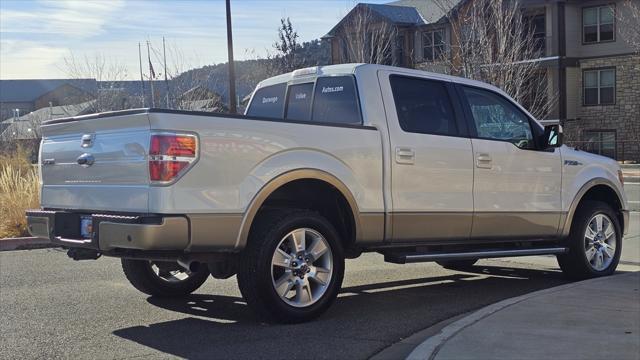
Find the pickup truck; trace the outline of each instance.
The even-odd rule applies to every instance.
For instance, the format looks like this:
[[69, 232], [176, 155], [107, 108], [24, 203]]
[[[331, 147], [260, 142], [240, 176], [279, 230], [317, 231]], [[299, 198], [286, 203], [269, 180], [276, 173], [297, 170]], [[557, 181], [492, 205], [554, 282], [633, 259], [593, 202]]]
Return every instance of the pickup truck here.
[[139, 109], [53, 120], [43, 123], [40, 153], [41, 179], [41, 209], [27, 211], [29, 232], [68, 248], [68, 255], [76, 260], [96, 259], [102, 255], [121, 258], [124, 274], [135, 288], [151, 296], [185, 296], [197, 290], [210, 275], [218, 279], [237, 275], [238, 286], [249, 307], [263, 320], [275, 322], [303, 322], [321, 315], [335, 300], [342, 283], [346, 260], [367, 252], [381, 253], [385, 261], [399, 264], [434, 261], [449, 269], [468, 270], [480, 258], [556, 254], [561, 269], [573, 279], [612, 275], [618, 264], [629, 217], [620, 168], [614, 160], [563, 146], [560, 125], [543, 126], [502, 90], [481, 82], [422, 71], [367, 64], [348, 64], [301, 69], [262, 81], [255, 90], [244, 116], [159, 109]]

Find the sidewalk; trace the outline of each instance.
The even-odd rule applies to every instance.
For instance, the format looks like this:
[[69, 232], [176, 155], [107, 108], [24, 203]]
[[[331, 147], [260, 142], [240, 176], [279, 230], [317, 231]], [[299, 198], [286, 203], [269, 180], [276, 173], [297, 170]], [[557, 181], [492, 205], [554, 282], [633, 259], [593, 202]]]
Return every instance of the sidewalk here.
[[491, 305], [458, 320], [445, 327], [414, 349], [407, 359], [433, 359], [438, 360], [461, 359], [595, 359], [640, 359], [640, 271], [568, 284], [510, 299]]

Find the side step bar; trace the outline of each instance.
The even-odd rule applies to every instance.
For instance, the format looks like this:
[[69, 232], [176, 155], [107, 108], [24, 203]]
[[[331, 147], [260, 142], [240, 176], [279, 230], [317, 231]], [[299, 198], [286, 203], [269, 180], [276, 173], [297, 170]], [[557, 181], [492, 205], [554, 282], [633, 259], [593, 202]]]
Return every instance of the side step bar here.
[[387, 253], [384, 258], [386, 262], [400, 264], [446, 260], [461, 260], [468, 259], [491, 258], [519, 256], [551, 255], [567, 253], [569, 249], [565, 247], [550, 247], [548, 248], [522, 249], [506, 250], [493, 250], [466, 252], [444, 253]]

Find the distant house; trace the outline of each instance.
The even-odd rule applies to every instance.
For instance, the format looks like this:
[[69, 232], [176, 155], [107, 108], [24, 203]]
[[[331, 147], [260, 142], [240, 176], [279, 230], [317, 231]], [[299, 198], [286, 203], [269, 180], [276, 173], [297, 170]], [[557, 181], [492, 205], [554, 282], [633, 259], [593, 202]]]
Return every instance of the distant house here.
[[11, 117], [18, 117], [39, 109], [47, 107], [82, 103], [95, 98], [98, 87], [95, 79], [40, 79], [36, 80], [0, 80], [0, 120], [4, 120]]
[[[627, 12], [628, 1], [620, 0], [528, 0], [518, 2], [526, 22], [532, 30], [538, 54], [536, 58], [528, 60], [539, 63], [539, 81], [550, 85], [547, 96], [558, 98], [557, 103], [545, 120], [563, 123], [566, 136], [576, 147], [618, 159], [640, 161], [640, 55], [625, 40], [624, 24], [620, 24], [618, 15]], [[332, 64], [361, 61], [353, 53], [349, 46], [354, 40], [353, 25], [363, 23], [359, 19], [364, 12], [368, 15], [366, 35], [357, 48], [370, 54], [374, 52], [371, 38], [375, 38], [375, 29], [386, 26], [394, 28], [393, 37], [379, 63], [421, 69], [436, 72], [453, 72], [440, 60], [444, 58], [455, 64], [459, 59], [453, 56], [458, 45], [451, 21], [458, 21], [459, 28], [465, 31], [465, 22], [456, 16], [479, 0], [401, 0], [383, 4], [358, 4], [322, 38], [330, 43]]]
[[40, 138], [39, 126], [44, 121], [59, 118], [70, 117], [84, 115], [91, 113], [96, 100], [91, 100], [78, 104], [45, 107], [34, 111], [16, 118], [12, 117], [0, 122], [0, 141], [7, 140], [27, 140]]

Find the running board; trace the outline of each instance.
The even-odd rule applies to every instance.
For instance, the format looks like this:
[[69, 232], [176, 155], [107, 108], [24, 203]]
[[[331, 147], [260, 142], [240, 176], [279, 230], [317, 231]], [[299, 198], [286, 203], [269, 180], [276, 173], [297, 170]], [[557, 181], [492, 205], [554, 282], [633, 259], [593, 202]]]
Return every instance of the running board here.
[[507, 250], [493, 250], [466, 252], [444, 253], [389, 253], [385, 254], [384, 261], [392, 263], [401, 264], [433, 261], [446, 260], [457, 260], [472, 259], [491, 258], [523, 256], [548, 255], [554, 255], [567, 253], [569, 249], [565, 247], [552, 247], [548, 248], [523, 249]]

